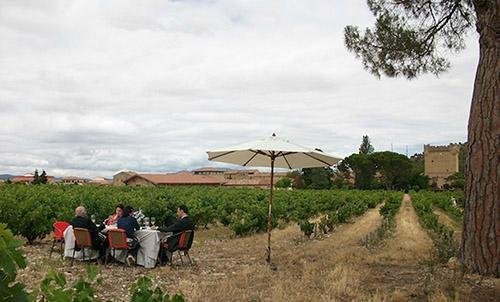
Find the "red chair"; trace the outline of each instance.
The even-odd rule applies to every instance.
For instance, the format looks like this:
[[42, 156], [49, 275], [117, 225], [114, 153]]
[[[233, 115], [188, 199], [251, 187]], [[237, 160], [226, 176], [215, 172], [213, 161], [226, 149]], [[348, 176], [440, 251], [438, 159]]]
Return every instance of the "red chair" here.
[[74, 228], [73, 230], [75, 238], [75, 243], [73, 251], [73, 255], [71, 263], [72, 266], [75, 257], [75, 253], [76, 249], [81, 249], [83, 254], [83, 260], [85, 260], [85, 248], [92, 248], [92, 240], [91, 235], [88, 229], [80, 228]]
[[54, 230], [53, 233], [53, 240], [51, 248], [50, 247], [49, 258], [50, 258], [56, 243], [59, 242], [60, 244], [61, 259], [63, 258], [64, 252], [63, 248], [64, 240], [64, 232], [69, 225], [70, 225], [68, 222], [64, 221], [55, 221], [53, 225]]
[[[174, 234], [166, 238], [161, 242], [160, 249], [161, 249], [160, 256], [160, 264], [162, 264], [162, 259], [164, 258], [165, 252], [168, 248], [168, 239], [177, 236], [179, 236], [178, 246], [177, 250], [182, 264], [184, 265], [183, 254], [188, 258], [190, 264], [193, 264], [191, 257], [190, 259], [189, 251], [192, 245], [194, 237], [194, 230], [188, 230], [178, 233]], [[173, 256], [172, 252], [172, 258], [169, 263], [172, 264]]]
[[[115, 258], [115, 251], [118, 250], [129, 250], [126, 233], [125, 230], [121, 229], [110, 229], [107, 234], [109, 243], [110, 250], [111, 249], [113, 254], [113, 258]], [[105, 260], [105, 265], [107, 265], [108, 255], [106, 255]]]
[[182, 232], [179, 239], [179, 248], [178, 253], [180, 257], [182, 264], [184, 264], [183, 258], [181, 252], [188, 258], [190, 264], [192, 265], [192, 261], [189, 255], [189, 251], [192, 245], [193, 240], [194, 236], [194, 231], [190, 230], [187, 231], [183, 232]]

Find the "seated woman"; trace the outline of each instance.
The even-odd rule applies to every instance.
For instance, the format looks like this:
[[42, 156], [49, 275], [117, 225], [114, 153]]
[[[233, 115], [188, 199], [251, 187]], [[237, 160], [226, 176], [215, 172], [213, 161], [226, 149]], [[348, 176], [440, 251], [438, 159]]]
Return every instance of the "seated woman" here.
[[122, 204], [118, 204], [115, 208], [115, 213], [111, 215], [105, 220], [104, 221], [105, 226], [116, 225], [118, 220], [122, 217], [124, 210], [124, 205]]
[[138, 241], [134, 234], [136, 230], [141, 229], [136, 219], [129, 215], [132, 213], [132, 209], [129, 205], [124, 209], [122, 217], [118, 219], [117, 226], [120, 230], [121, 229], [125, 230], [129, 247], [129, 254], [127, 258], [127, 264], [130, 266], [135, 263], [138, 250], [140, 246]]

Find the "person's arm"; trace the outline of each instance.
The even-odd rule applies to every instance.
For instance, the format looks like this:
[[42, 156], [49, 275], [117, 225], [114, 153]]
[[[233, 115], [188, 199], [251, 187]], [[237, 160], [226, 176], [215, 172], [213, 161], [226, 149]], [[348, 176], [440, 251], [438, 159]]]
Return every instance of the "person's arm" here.
[[133, 225], [135, 230], [139, 230], [140, 228], [140, 227], [136, 218], [134, 218]]
[[164, 232], [171, 232], [176, 233], [182, 230], [181, 227], [181, 220], [177, 220], [175, 223], [167, 227], [162, 227], [158, 228], [159, 231]]
[[97, 233], [98, 231], [97, 227], [94, 222], [91, 221], [93, 220], [87, 219], [88, 230], [92, 233]]
[[106, 228], [106, 226], [103, 222], [103, 224], [101, 224], [97, 227], [97, 231], [100, 232]]

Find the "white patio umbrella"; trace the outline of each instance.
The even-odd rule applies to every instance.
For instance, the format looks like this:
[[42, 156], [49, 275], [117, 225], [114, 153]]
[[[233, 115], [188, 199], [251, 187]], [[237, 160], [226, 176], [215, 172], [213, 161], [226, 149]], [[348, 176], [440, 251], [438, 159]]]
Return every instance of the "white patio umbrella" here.
[[271, 262], [271, 240], [272, 218], [273, 186], [274, 182], [274, 168], [283, 168], [290, 169], [320, 167], [327, 167], [338, 163], [341, 159], [327, 154], [319, 149], [311, 149], [298, 145], [277, 137], [274, 133], [271, 137], [238, 145], [213, 151], [207, 151], [209, 160], [240, 165], [248, 167], [270, 167], [271, 171], [270, 192], [268, 210], [268, 235], [267, 262]]

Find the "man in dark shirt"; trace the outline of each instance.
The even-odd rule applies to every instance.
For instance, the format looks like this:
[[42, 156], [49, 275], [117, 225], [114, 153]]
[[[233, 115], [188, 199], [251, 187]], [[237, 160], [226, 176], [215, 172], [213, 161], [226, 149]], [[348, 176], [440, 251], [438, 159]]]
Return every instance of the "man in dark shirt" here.
[[132, 217], [131, 214], [133, 209], [129, 206], [126, 206], [123, 213], [122, 217], [118, 220], [117, 224], [117, 228], [125, 230], [129, 247], [129, 254], [127, 258], [127, 263], [129, 266], [135, 263], [138, 250], [139, 250], [140, 246], [138, 241], [134, 234], [136, 230], [140, 230], [140, 227], [136, 219], [137, 218]]
[[[178, 220], [173, 224], [167, 227], [159, 227], [158, 230], [162, 232], [172, 232], [174, 236], [167, 237], [167, 254], [168, 259], [169, 263], [171, 259], [171, 253], [179, 249], [178, 245], [180, 237], [179, 233], [189, 230], [194, 230], [194, 224], [192, 220], [188, 215], [188, 208], [184, 205], [180, 205], [177, 209], [177, 216]], [[191, 235], [191, 242], [193, 238]]]
[[97, 227], [93, 221], [87, 217], [86, 210], [83, 206], [80, 206], [75, 209], [75, 217], [72, 219], [71, 224], [73, 228], [83, 228], [89, 230], [91, 236], [92, 242], [92, 249], [99, 251], [99, 258], [103, 257], [105, 254], [106, 245], [105, 247], [105, 238], [99, 237], [99, 232], [105, 227], [103, 226]]

